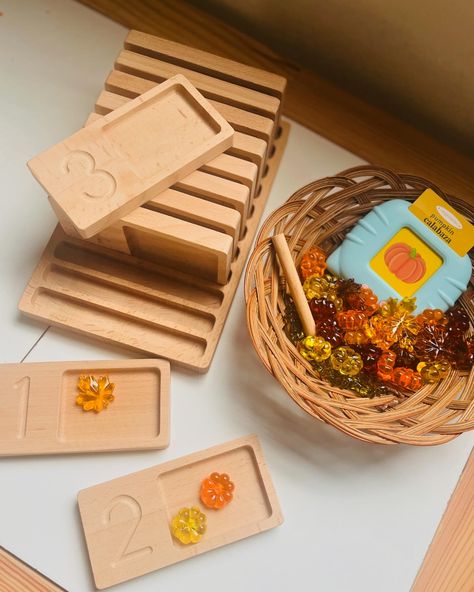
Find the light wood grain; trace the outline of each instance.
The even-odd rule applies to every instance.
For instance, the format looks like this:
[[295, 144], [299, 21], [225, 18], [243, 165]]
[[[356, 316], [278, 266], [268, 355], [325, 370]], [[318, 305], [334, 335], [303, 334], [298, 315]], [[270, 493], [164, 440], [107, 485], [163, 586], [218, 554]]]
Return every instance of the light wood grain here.
[[178, 269], [168, 268], [67, 236], [60, 228], [56, 229], [19, 303], [20, 311], [43, 321], [110, 342], [127, 346], [137, 351], [167, 358], [177, 364], [199, 372], [206, 372], [212, 360], [249, 251], [286, 143], [288, 127], [285, 123], [275, 145], [275, 152], [268, 160], [268, 170], [262, 179], [262, 191], [255, 203], [253, 214], [247, 219], [247, 232], [239, 242], [237, 255], [232, 262], [230, 279], [225, 286], [199, 279]]
[[[217, 101], [211, 99], [209, 102], [230, 124], [235, 130], [242, 133], [268, 142], [273, 134], [274, 121], [269, 118], [249, 112], [243, 109]], [[116, 70], [113, 70], [106, 79], [105, 86], [106, 91], [123, 97], [134, 98], [146, 92], [155, 86], [157, 82]], [[105, 94], [103, 100], [99, 97], [98, 102], [99, 108], [104, 110], [107, 106], [107, 101], [112, 101], [113, 97]], [[111, 108], [116, 108], [117, 104]]]
[[242, 218], [238, 211], [186, 193], [172, 189], [168, 189], [155, 198], [146, 203], [146, 208], [174, 216], [181, 219], [196, 223], [204, 227], [219, 231], [231, 236], [233, 243], [233, 253], [237, 249], [242, 225]]
[[4, 548], [0, 546], [0, 592], [67, 592], [62, 588], [53, 582], [11, 553]]
[[[123, 217], [118, 221], [89, 240], [101, 245], [133, 255], [146, 260], [154, 261], [171, 267], [184, 268], [190, 273], [223, 285], [228, 281], [234, 248], [232, 237], [207, 227], [165, 214], [140, 207]], [[186, 207], [184, 203], [181, 209]]]
[[82, 237], [89, 238], [188, 174], [232, 145], [233, 129], [184, 77], [178, 77], [159, 85], [100, 119], [93, 122], [67, 139], [29, 161], [28, 166], [56, 204], [56, 213], [61, 212], [60, 221], [64, 218], [71, 223]]
[[[8, 456], [151, 449], [165, 448], [169, 443], [169, 393], [170, 371], [168, 362], [161, 360], [129, 360], [125, 361], [94, 361], [9, 364], [0, 365], [0, 396], [2, 407], [0, 418], [0, 456]], [[86, 412], [76, 404], [77, 382], [80, 375], [109, 376], [110, 381], [115, 384], [114, 401], [100, 413]]]
[[[107, 230], [108, 236], [95, 237], [104, 244], [89, 243], [65, 235], [59, 228], [55, 232], [20, 302], [20, 310], [54, 324], [107, 341], [125, 345], [141, 352], [164, 357], [180, 365], [202, 372], [208, 369], [218, 343], [248, 253], [282, 155], [288, 134], [288, 124], [278, 127], [272, 133], [276, 138], [273, 149], [266, 153], [257, 173], [261, 180], [257, 197], [251, 205], [249, 187], [242, 183], [198, 170], [174, 185], [165, 203], [160, 203], [161, 195], [157, 195], [135, 212], [135, 233], [130, 233], [125, 224], [117, 224]], [[230, 268], [229, 280], [225, 286], [189, 273], [190, 248], [182, 249], [182, 262], [173, 261], [174, 267], [164, 265], [154, 244], [153, 213], [172, 215], [178, 223], [191, 222], [209, 229], [209, 224], [198, 218], [198, 203], [193, 201], [194, 213], [178, 204], [170, 205], [176, 192], [221, 208], [222, 222], [219, 232], [238, 214], [241, 218], [239, 242], [233, 245], [235, 255]], [[241, 167], [242, 159], [224, 154]], [[173, 211], [162, 212], [163, 207], [173, 207]], [[89, 121], [101, 121], [97, 116], [92, 116]], [[224, 161], [222, 168], [229, 167]]]
[[448, 505], [416, 579], [412, 588], [412, 592], [472, 592], [474, 588], [474, 451], [471, 454]]
[[181, 0], [156, 0], [152, 3], [141, 0], [135, 0], [132, 11], [127, 0], [80, 0], [85, 4], [101, 12], [131, 29], [137, 29], [253, 66], [274, 72], [287, 78], [288, 84], [282, 112], [288, 116], [371, 163], [391, 169], [426, 177], [449, 193], [473, 203], [474, 197], [474, 162], [472, 158], [435, 139], [401, 120], [332, 84], [323, 78], [282, 56], [278, 55], [259, 41]]
[[[248, 436], [83, 490], [78, 495], [79, 508], [96, 587], [102, 589], [150, 572], [272, 528], [282, 523], [283, 519], [277, 498], [257, 436]], [[171, 536], [170, 521], [181, 508], [199, 506], [207, 517], [207, 531], [198, 543], [185, 546]], [[234, 498], [223, 510], [207, 510], [199, 501], [199, 488], [201, 481], [215, 471], [228, 473], [235, 485]]]
[[280, 100], [275, 97], [211, 76], [161, 60], [127, 50], [122, 50], [115, 61], [115, 69], [160, 82], [180, 74], [186, 77], [199, 91], [204, 97], [226, 103], [272, 119], [278, 121], [280, 112]]
[[203, 51], [135, 30], [131, 30], [124, 43], [125, 48], [146, 55], [188, 67], [225, 80], [275, 96], [282, 99], [287, 84], [286, 78], [261, 69], [248, 66], [224, 58], [220, 58]]
[[[160, 193], [141, 208], [102, 231], [90, 240], [100, 245], [126, 253], [178, 267], [185, 266], [188, 272], [224, 285], [229, 277], [230, 264], [238, 246], [238, 240], [245, 230], [245, 226], [242, 222], [248, 216], [250, 191], [247, 187], [219, 177], [196, 171], [184, 179], [177, 187], [194, 194], [190, 195], [184, 192], [170, 189]], [[222, 232], [232, 237], [232, 248], [227, 237], [220, 237], [213, 231]], [[85, 125], [97, 120], [98, 114], [91, 114]], [[74, 228], [68, 228], [68, 233], [74, 237]], [[147, 210], [169, 215], [157, 216]]]
[[[235, 133], [233, 141], [236, 145], [236, 149], [230, 147], [226, 152], [229, 154], [222, 154], [208, 161], [200, 167], [200, 170], [211, 173], [222, 178], [241, 183], [248, 187], [251, 197], [253, 197], [257, 189], [258, 166], [253, 162], [247, 162], [252, 159], [245, 160], [248, 156], [248, 150], [249, 146], [245, 137], [243, 142], [235, 138]], [[116, 109], [132, 101], [132, 99], [113, 94], [107, 91], [102, 91], [96, 103], [96, 109], [101, 114], [110, 113], [112, 109]], [[244, 158], [236, 158], [233, 154], [241, 155], [244, 151]], [[261, 155], [261, 146], [257, 153]], [[261, 159], [259, 164], [263, 165], [263, 159]], [[264, 170], [262, 165], [260, 170]]]
[[312, 315], [300, 280], [286, 240], [284, 234], [278, 234], [272, 237], [272, 241], [285, 277], [288, 287], [293, 299], [300, 319], [306, 335], [314, 336], [316, 332], [315, 322]]
[[222, 178], [216, 175], [205, 173], [201, 171], [195, 171], [175, 184], [174, 188], [188, 193], [237, 210], [241, 216], [243, 221], [241, 232], [242, 237], [246, 226], [245, 222], [249, 216], [250, 210], [250, 191], [245, 185]]

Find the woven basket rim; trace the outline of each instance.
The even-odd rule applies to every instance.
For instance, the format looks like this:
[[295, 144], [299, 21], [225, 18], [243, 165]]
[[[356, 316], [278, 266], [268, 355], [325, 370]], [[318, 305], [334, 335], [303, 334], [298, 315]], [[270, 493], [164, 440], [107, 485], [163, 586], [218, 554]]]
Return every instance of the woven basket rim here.
[[[284, 232], [296, 264], [303, 251], [313, 244], [323, 245], [328, 252], [340, 243], [348, 229], [362, 216], [379, 203], [396, 198], [414, 201], [424, 189], [431, 188], [469, 220], [474, 222], [474, 209], [469, 203], [446, 194], [436, 185], [421, 177], [396, 172], [383, 168], [369, 165], [350, 168], [336, 175], [309, 183], [292, 194], [287, 201], [269, 215], [262, 225], [246, 268], [244, 289], [247, 312], [247, 324], [254, 348], [268, 372], [278, 380], [288, 394], [299, 406], [316, 419], [326, 422], [353, 437], [367, 442], [385, 444], [435, 445], [447, 442], [466, 431], [474, 429], [474, 369], [468, 374], [453, 369], [447, 378], [435, 385], [426, 385], [412, 395], [363, 398], [352, 392], [335, 388], [319, 379], [307, 361], [303, 359], [284, 332], [282, 315], [284, 308], [282, 289], [284, 285], [274, 253], [271, 238], [275, 234]], [[465, 292], [459, 301], [474, 326], [474, 305], [471, 293]], [[474, 283], [471, 275], [470, 290]]]

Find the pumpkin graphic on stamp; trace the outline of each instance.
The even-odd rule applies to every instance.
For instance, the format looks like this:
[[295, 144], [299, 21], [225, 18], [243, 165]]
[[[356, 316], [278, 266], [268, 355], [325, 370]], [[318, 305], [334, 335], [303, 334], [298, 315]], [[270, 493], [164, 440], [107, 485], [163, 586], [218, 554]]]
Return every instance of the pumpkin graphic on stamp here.
[[399, 242], [391, 245], [385, 252], [384, 257], [384, 261], [388, 268], [397, 278], [403, 282], [411, 284], [420, 281], [424, 276], [426, 272], [426, 265], [425, 261], [415, 248], [406, 243]]
[[369, 263], [372, 270], [384, 281], [402, 297], [416, 296], [417, 292], [442, 265], [443, 259], [419, 236], [409, 228], [403, 227], [394, 234], [376, 254]]

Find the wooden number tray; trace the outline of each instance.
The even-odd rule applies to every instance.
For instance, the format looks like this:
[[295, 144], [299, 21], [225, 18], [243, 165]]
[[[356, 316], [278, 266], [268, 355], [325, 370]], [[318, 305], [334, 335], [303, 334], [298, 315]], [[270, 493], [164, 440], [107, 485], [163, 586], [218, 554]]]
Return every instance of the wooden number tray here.
[[[256, 436], [249, 436], [83, 490], [78, 495], [78, 503], [96, 587], [102, 589], [175, 563], [279, 525], [283, 520], [277, 497]], [[170, 521], [182, 507], [198, 506], [207, 516], [207, 531], [197, 544], [183, 545], [170, 533]], [[200, 482], [213, 472], [228, 473], [235, 485], [234, 500], [222, 510], [211, 510], [204, 507], [199, 500]]]
[[[206, 371], [210, 365], [286, 144], [289, 126], [279, 121], [279, 103], [283, 96], [284, 78], [207, 54], [148, 35], [131, 31], [125, 43], [128, 58], [135, 51], [133, 74], [119, 61], [106, 82], [108, 102], [100, 96], [96, 108], [102, 114], [125, 107], [132, 99], [151, 90], [167, 76], [179, 74], [178, 63], [195, 70], [210, 103], [237, 129], [232, 148], [185, 177], [88, 241], [66, 235], [60, 228], [55, 231], [20, 301], [20, 310], [38, 319], [135, 349], [144, 354], [164, 357], [175, 363], [200, 372]], [[230, 92], [242, 86], [238, 100], [234, 101]], [[93, 113], [87, 123], [92, 126], [101, 119]], [[154, 75], [155, 61], [160, 61], [159, 74]], [[215, 80], [212, 93], [209, 80]], [[164, 76], [163, 62], [168, 65]]]
[[89, 238], [115, 221], [219, 154], [232, 145], [233, 130], [227, 122], [196, 90], [183, 76], [175, 76], [131, 101], [30, 160], [28, 165], [33, 174], [49, 193], [51, 202], [60, 219], [73, 226], [82, 237]]
[[[123, 361], [93, 361], [9, 364], [0, 365], [0, 396], [2, 411], [0, 415], [0, 456], [9, 456], [166, 448], [169, 443], [169, 391], [170, 373], [169, 362], [161, 360], [127, 360]], [[75, 403], [78, 378], [83, 374], [96, 376], [107, 375], [115, 385], [115, 400], [100, 413], [86, 412]]]

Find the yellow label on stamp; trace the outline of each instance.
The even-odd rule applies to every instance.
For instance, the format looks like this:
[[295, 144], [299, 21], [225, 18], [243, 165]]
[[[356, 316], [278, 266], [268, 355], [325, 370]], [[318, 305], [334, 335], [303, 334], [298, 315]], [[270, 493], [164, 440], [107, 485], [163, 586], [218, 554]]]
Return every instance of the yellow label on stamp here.
[[416, 293], [420, 288], [443, 264], [443, 259], [434, 251], [424, 241], [408, 228], [404, 227], [399, 230], [370, 261], [370, 267], [402, 297], [409, 297]]
[[460, 256], [465, 256], [474, 244], [474, 226], [463, 216], [431, 189], [427, 189], [420, 196], [409, 208], [410, 212]]

